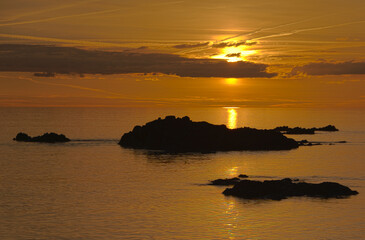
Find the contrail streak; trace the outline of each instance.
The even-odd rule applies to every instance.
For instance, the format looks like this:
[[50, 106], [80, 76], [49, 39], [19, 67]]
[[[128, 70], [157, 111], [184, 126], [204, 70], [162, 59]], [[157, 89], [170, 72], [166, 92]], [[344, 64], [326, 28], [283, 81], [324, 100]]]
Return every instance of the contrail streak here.
[[[122, 9], [118, 8], [113, 10], [99, 11], [88, 13], [71, 15], [55, 17], [43, 19], [38, 19], [25, 21], [9, 23], [0, 23], [0, 26], [9, 26], [25, 24], [35, 23], [54, 20], [59, 19], [73, 17], [81, 16], [85, 16], [97, 14], [107, 13], [117, 11]], [[42, 13], [49, 12], [81, 5], [87, 3], [95, 2], [99, 2], [101, 0], [87, 0], [89, 1], [84, 1], [72, 4], [57, 7], [53, 8], [45, 9], [28, 13], [21, 14], [5, 20], [0, 20], [0, 22], [6, 22], [13, 21], [20, 18], [28, 16], [36, 15]], [[152, 6], [156, 6], [173, 5], [177, 4], [184, 3], [184, 1], [177, 1], [173, 2], [165, 2], [158, 4], [152, 4]]]
[[24, 77], [19, 77], [19, 79], [28, 81], [37, 84], [66, 87], [70, 88], [93, 92], [102, 93], [106, 94], [106, 98], [117, 99], [128, 100], [132, 100], [136, 102], [143, 103], [164, 103], [169, 102], [169, 100], [159, 99], [137, 98], [139, 97], [126, 97], [125, 95], [105, 90], [99, 89], [91, 88], [75, 85], [70, 84], [54, 83], [38, 81], [30, 78]]
[[87, 1], [83, 1], [72, 4], [65, 5], [57, 7], [52, 8], [44, 9], [38, 11], [30, 12], [22, 14], [17, 15], [12, 17], [8, 19], [0, 20], [0, 22], [7, 22], [16, 20], [23, 17], [31, 16], [43, 13], [59, 10], [69, 8], [87, 3], [96, 2], [101, 0], [89, 0]]
[[271, 38], [275, 37], [288, 36], [298, 33], [312, 31], [327, 29], [332, 28], [344, 26], [360, 23], [364, 23], [365, 21], [365, 20], [361, 20], [361, 21], [350, 22], [346, 23], [331, 25], [319, 27], [308, 28], [304, 29], [300, 29], [294, 30], [287, 32], [283, 32], [275, 34], [268, 35], [260, 37], [249, 39], [250, 40], [259, 40], [264, 39]]
[[116, 12], [120, 10], [121, 9], [114, 9], [110, 10], [107, 10], [91, 12], [84, 13], [71, 15], [60, 16], [47, 18], [41, 19], [32, 20], [26, 21], [17, 22], [9, 23], [1, 23], [0, 26], [10, 26], [19, 25], [36, 23], [52, 21], [54, 20], [68, 18], [85, 16], [103, 14], [107, 13]]
[[[365, 20], [361, 20], [359, 21], [358, 21], [343, 23], [325, 26], [300, 29], [284, 32], [272, 34], [254, 38], [246, 39], [246, 41], [252, 41], [265, 39], [277, 37], [288, 36], [303, 32], [314, 31], [333, 28], [338, 27], [350, 25], [354, 24], [363, 23], [365, 22]], [[252, 32], [251, 33], [243, 34], [236, 35], [222, 40], [217, 43], [222, 42], [223, 42], [227, 40], [233, 39], [240, 36], [246, 36], [255, 34], [263, 31], [270, 30], [281, 27], [296, 24], [301, 22], [308, 21], [309, 20], [303, 20], [301, 21], [295, 22], [276, 26], [274, 27], [260, 29]], [[206, 48], [201, 48], [192, 50], [187, 52], [182, 52], [185, 53], [190, 53], [199, 51], [210, 48], [208, 47], [204, 47]]]
[[[314, 17], [292, 22], [281, 24], [275, 26], [258, 29], [251, 32], [245, 32], [232, 36], [226, 38], [215, 42], [215, 43], [219, 43], [218, 44], [238, 37], [245, 36], [250, 36], [254, 34], [269, 30], [271, 30], [287, 26], [289, 26], [305, 22], [322, 17], [324, 16], [317, 16], [319, 17]], [[190, 53], [199, 51], [204, 50], [210, 48], [208, 45], [207, 47], [195, 48], [197, 49], [189, 50], [184, 50], [177, 53]]]
[[[265, 31], [270, 30], [271, 30], [287, 26], [289, 26], [301, 23], [310, 21], [314, 19], [321, 18], [319, 17], [314, 17], [310, 18], [298, 21], [282, 24], [271, 27], [263, 28], [247, 33], [243, 33], [220, 40], [219, 42], [221, 42], [236, 38], [242, 36], [248, 36]], [[322, 15], [321, 17], [323, 17]]]
[[125, 47], [125, 44], [121, 43], [122, 44], [114, 43], [99, 42], [93, 41], [78, 40], [66, 39], [55, 38], [43, 37], [29, 36], [25, 35], [5, 34], [1, 34], [0, 32], [0, 37], [9, 38], [22, 39], [29, 40], [33, 40], [49, 42], [68, 43], [74, 44], [78, 44], [84, 46], [96, 46], [101, 47], [99, 46], [110, 47]]
[[121, 98], [126, 98], [124, 95], [117, 93], [104, 90], [100, 89], [90, 88], [76, 85], [59, 83], [54, 83], [38, 81], [30, 78], [23, 77], [19, 77], [19, 79], [24, 80], [38, 84], [58, 86], [66, 87], [71, 88], [78, 89], [82, 90], [95, 92], [102, 93], [109, 95], [123, 97]]

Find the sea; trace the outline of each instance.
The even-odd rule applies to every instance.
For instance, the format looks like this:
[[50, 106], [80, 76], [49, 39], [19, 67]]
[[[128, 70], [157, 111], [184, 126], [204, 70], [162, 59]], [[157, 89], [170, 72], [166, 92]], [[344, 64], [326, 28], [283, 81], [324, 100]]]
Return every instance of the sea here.
[[[0, 239], [58, 239], [63, 240], [92, 239], [164, 239], [168, 240], [179, 239], [270, 239], [322, 239], [365, 239], [365, 111], [360, 109], [256, 108], [213, 107], [209, 108], [171, 108], [163, 107], [145, 108], [55, 108], [0, 108]], [[208, 153], [167, 154], [156, 151], [125, 149], [117, 144], [123, 133], [131, 131], [134, 126], [173, 114], [178, 117], [188, 116], [194, 121], [205, 121], [216, 124], [226, 124], [229, 128], [248, 127], [267, 129], [279, 126], [322, 127], [332, 123], [341, 131], [335, 132], [319, 132], [314, 135], [289, 135], [297, 140], [321, 141], [323, 145], [305, 146], [293, 150], [279, 151], [239, 151]], [[309, 182], [335, 181], [360, 192], [352, 197], [326, 199], [320, 198], [296, 197], [280, 200], [247, 200], [234, 197], [226, 197], [222, 193], [226, 187], [208, 185], [209, 180], [234, 177], [246, 173], [251, 179], [260, 180], [295, 178]], [[63, 133], [73, 141], [66, 143], [34, 143], [16, 142], [12, 140], [19, 131], [35, 136], [48, 132]]]

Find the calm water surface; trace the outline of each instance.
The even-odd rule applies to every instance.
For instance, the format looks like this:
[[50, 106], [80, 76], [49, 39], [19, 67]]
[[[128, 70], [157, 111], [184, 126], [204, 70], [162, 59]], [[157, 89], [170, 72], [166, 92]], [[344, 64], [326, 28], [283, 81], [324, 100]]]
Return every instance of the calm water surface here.
[[[236, 109], [210, 108], [204, 109], [138, 108], [0, 108], [0, 239], [365, 239], [365, 112], [354, 110], [262, 109]], [[204, 154], [166, 155], [142, 150], [123, 149], [117, 143], [122, 134], [132, 129], [134, 125], [143, 123], [172, 114], [181, 117], [187, 115], [194, 121], [204, 121], [236, 127], [248, 126], [259, 128], [270, 128], [282, 125], [309, 127], [320, 127], [332, 123], [342, 131], [333, 133], [320, 133], [313, 136], [299, 135], [294, 138], [318, 141], [349, 141], [343, 144], [303, 147], [290, 151], [256, 152], [251, 151]], [[258, 179], [276, 179], [286, 177], [295, 177], [312, 182], [336, 181], [359, 191], [359, 195], [343, 199], [292, 198], [280, 201], [262, 200], [244, 200], [222, 195], [223, 187], [203, 185], [212, 179], [237, 176], [240, 172]], [[48, 131], [63, 133], [74, 141], [63, 144], [18, 143], [11, 140], [20, 130], [32, 135], [38, 135]]]

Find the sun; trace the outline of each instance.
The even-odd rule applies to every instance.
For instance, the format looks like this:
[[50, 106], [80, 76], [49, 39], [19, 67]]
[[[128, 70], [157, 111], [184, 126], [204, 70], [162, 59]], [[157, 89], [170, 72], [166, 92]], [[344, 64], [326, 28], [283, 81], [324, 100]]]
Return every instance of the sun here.
[[238, 83], [238, 79], [236, 78], [226, 78], [225, 81], [226, 84], [231, 85], [236, 85]]
[[236, 47], [228, 47], [224, 48], [221, 50], [221, 54], [212, 56], [211, 58], [216, 59], [224, 59], [228, 61], [226, 62], [234, 62], [245, 61], [248, 59], [244, 59], [248, 56], [254, 54], [258, 53], [257, 52], [256, 50], [248, 50], [246, 46], [240, 46]]

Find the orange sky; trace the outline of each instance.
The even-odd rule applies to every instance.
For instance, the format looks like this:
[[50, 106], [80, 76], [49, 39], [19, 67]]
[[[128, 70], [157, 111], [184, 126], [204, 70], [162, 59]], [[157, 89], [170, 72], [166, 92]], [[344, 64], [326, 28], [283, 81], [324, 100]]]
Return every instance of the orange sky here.
[[[39, 0], [35, 1], [19, 0], [1, 0], [0, 8], [0, 106], [218, 106], [261, 107], [365, 107], [365, 20], [363, 16], [365, 2], [361, 0], [340, 1], [336, 0], [277, 0], [179, 1], [156, 0], [152, 1], [105, 0], [71, 1]], [[49, 77], [33, 75], [37, 72], [53, 72]], [[19, 48], [10, 44], [23, 44]]]

